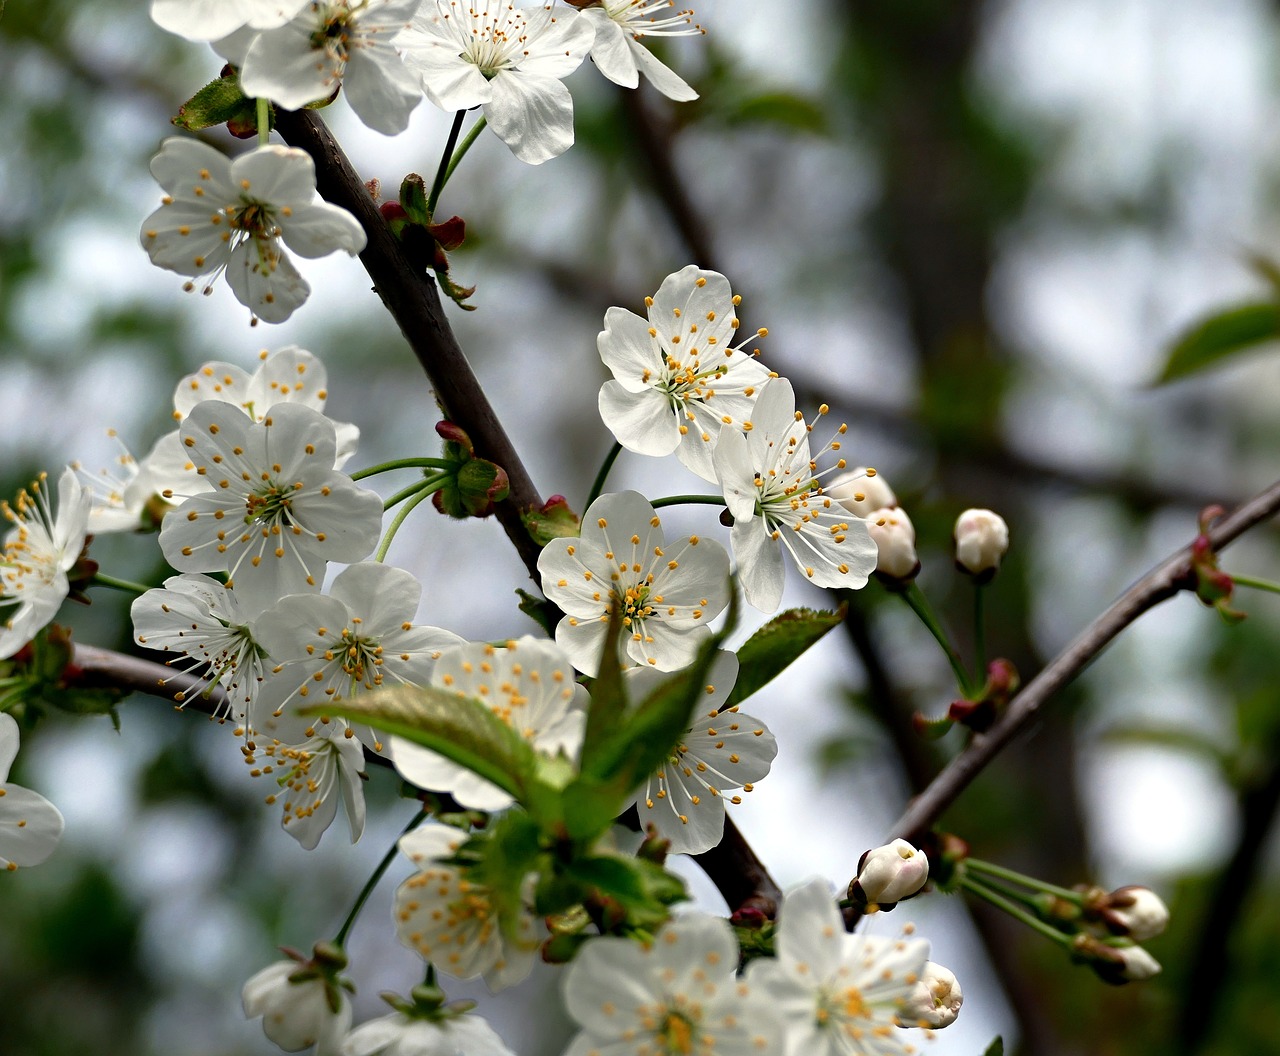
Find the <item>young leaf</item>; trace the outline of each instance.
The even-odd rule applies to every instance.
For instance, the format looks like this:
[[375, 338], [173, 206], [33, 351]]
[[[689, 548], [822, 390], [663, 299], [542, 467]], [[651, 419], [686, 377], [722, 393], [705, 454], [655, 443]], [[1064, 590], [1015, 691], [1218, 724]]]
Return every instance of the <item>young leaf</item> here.
[[404, 686], [385, 688], [347, 700], [326, 703], [302, 710], [303, 714], [335, 715], [370, 725], [389, 734], [399, 736], [427, 748], [468, 769], [522, 801], [538, 762], [532, 746], [481, 702], [438, 687]]
[[1269, 301], [1239, 305], [1203, 318], [1192, 326], [1173, 344], [1157, 384], [1163, 384], [1206, 368], [1229, 356], [1280, 337], [1280, 302]]
[[829, 631], [843, 621], [847, 607], [843, 605], [835, 612], [794, 609], [781, 613], [756, 631], [738, 651], [739, 673], [734, 688], [720, 710], [725, 710], [739, 704], [772, 680]]
[[1004, 1050], [1002, 1036], [997, 1036], [987, 1048], [984, 1052], [983, 1056], [1003, 1056]]
[[628, 703], [619, 656], [618, 643], [623, 630], [621, 611], [616, 605], [611, 612], [607, 634], [597, 674], [590, 686], [591, 696], [583, 742], [580, 754], [584, 760], [594, 756], [599, 746], [612, 732], [616, 732], [618, 719], [628, 711]]

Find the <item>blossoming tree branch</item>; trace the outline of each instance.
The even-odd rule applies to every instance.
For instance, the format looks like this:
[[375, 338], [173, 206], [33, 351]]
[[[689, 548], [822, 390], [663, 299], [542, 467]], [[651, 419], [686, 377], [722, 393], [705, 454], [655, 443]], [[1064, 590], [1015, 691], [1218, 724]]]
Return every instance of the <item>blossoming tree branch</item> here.
[[[565, 1056], [908, 1054], [958, 1017], [962, 986], [909, 924], [888, 935], [867, 925], [900, 902], [941, 892], [996, 905], [1110, 984], [1144, 980], [1161, 969], [1142, 944], [1165, 928], [1167, 909], [1146, 886], [1069, 888], [978, 857], [962, 835], [935, 828], [942, 811], [1053, 695], [1150, 606], [1186, 590], [1231, 619], [1234, 578], [1218, 567], [1218, 551], [1280, 509], [1280, 485], [1230, 515], [1208, 510], [1189, 545], [1142, 579], [1025, 686], [1009, 661], [986, 655], [985, 592], [1016, 534], [995, 511], [970, 508], [954, 524], [955, 566], [974, 596], [972, 649], [957, 647], [919, 586], [915, 527], [887, 481], [846, 448], [846, 429], [769, 367], [764, 330], [743, 328], [731, 279], [699, 262], [673, 261], [667, 278], [627, 306], [603, 305], [596, 349], [610, 376], [596, 394], [601, 433], [615, 440], [580, 506], [538, 492], [449, 326], [448, 313], [476, 308], [451, 269], [467, 227], [438, 204], [478, 138], [494, 135], [511, 150], [510, 179], [574, 146], [573, 98], [563, 79], [585, 63], [623, 90], [647, 84], [676, 106], [698, 95], [649, 45], [705, 29], [665, 0], [574, 0], [545, 6], [436, 0], [152, 0], [151, 15], [164, 30], [210, 46], [228, 65], [176, 110], [188, 133], [224, 125], [247, 146], [231, 155], [187, 133], [161, 141], [150, 166], [163, 195], [140, 229], [140, 247], [188, 293], [227, 283], [250, 325], [278, 323], [305, 309], [312, 288], [293, 259], [357, 253], [426, 374], [441, 412], [438, 447], [362, 466], [359, 425], [329, 417], [323, 356], [291, 345], [264, 352], [257, 363], [205, 362], [175, 381], [172, 431], [103, 474], [75, 464], [36, 481], [10, 504], [0, 580], [0, 777], [7, 777], [22, 735], [49, 706], [111, 713], [123, 693], [140, 690], [218, 719], [287, 837], [314, 850], [342, 814], [352, 843], [364, 834], [366, 780], [399, 780], [407, 791], [405, 830], [361, 891], [334, 907], [334, 921], [269, 966], [246, 966], [242, 1008], [282, 1050], [354, 1056], [513, 1052], [473, 1002], [449, 1001], [450, 980], [481, 978], [492, 992], [521, 985], [538, 959], [560, 966], [563, 1007], [579, 1029]], [[750, 699], [842, 621], [849, 591], [886, 590], [930, 632], [955, 677], [955, 701], [940, 715], [916, 717], [917, 736], [967, 741], [878, 847], [850, 855], [849, 872], [780, 891], [731, 814], [771, 774], [779, 743]], [[540, 594], [519, 588], [529, 633], [513, 640], [474, 641], [421, 621], [422, 584], [386, 560], [398, 531], [436, 516], [499, 519]], [[414, 870], [395, 892], [392, 930], [423, 962], [380, 1018], [353, 1025], [350, 997], [366, 967], [349, 959], [345, 941], [370, 892], [399, 853]], [[374, 132], [399, 135], [423, 99], [453, 116], [436, 172], [406, 175], [395, 195], [382, 198], [327, 130], [322, 109], [345, 105]], [[38, 791], [0, 783], [0, 860], [10, 869], [40, 865], [64, 838], [62, 814]], [[76, 643], [56, 621], [63, 603], [101, 589], [131, 591], [133, 656]], [[617, 458], [674, 459], [706, 486], [697, 494], [652, 496], [608, 487]], [[162, 582], [133, 584], [99, 568], [91, 542], [115, 531], [154, 551], [172, 571]], [[691, 855], [725, 894], [729, 918], [696, 909], [670, 862]], [[789, 579], [829, 591], [830, 609], [779, 611]], [[665, 509], [707, 507], [696, 533], [667, 524]], [[405, 481], [385, 497], [366, 482], [386, 474]]]

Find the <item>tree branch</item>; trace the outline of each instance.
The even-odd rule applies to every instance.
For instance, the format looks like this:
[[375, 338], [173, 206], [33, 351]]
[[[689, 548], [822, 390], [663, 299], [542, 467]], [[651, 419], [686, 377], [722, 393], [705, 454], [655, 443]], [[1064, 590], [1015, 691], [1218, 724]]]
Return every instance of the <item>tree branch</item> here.
[[[1032, 720], [1044, 703], [1084, 669], [1122, 631], [1144, 613], [1182, 590], [1194, 589], [1189, 546], [1179, 550], [1138, 581], [1092, 623], [1018, 693], [1003, 716], [985, 733], [977, 734], [910, 805], [890, 829], [890, 834], [916, 841], [1007, 744]], [[1207, 532], [1215, 553], [1280, 510], [1280, 482], [1276, 483], [1220, 521]]]

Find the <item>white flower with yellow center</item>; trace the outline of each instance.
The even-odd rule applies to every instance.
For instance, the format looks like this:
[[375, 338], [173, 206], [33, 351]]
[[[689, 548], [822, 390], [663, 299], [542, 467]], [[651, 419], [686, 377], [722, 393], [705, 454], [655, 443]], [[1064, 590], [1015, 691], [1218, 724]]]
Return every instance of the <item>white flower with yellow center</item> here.
[[817, 878], [788, 893], [779, 912], [774, 958], [757, 958], [746, 967], [745, 982], [767, 997], [781, 1016], [785, 1033], [783, 1047], [773, 1051], [782, 1056], [902, 1056], [919, 1051], [913, 1034], [901, 1029], [900, 1014], [906, 1010], [924, 973], [930, 945], [922, 939], [874, 937], [847, 933], [839, 910], [825, 881]]
[[778, 1023], [773, 1011], [774, 995], [736, 978], [739, 950], [731, 928], [723, 918], [691, 913], [667, 922], [647, 946], [626, 938], [604, 936], [588, 941], [567, 970], [562, 991], [566, 1009], [582, 1030], [566, 1051], [565, 1056], [770, 1056], [778, 1052]]
[[[789, 381], [776, 377], [762, 386], [747, 432], [724, 429], [714, 452], [714, 464], [728, 508], [735, 522], [730, 535], [740, 584], [749, 603], [764, 611], [773, 611], [781, 601], [784, 578], [783, 548], [815, 586], [857, 588], [865, 585], [878, 560], [878, 548], [865, 523], [823, 492], [816, 456], [810, 454], [808, 435], [812, 428], [796, 410], [794, 394]], [[846, 427], [842, 424], [826, 450], [838, 451]], [[845, 460], [841, 457], [834, 468], [845, 469]]]
[[361, 488], [333, 467], [336, 445], [333, 424], [318, 412], [297, 404], [278, 404], [261, 424], [254, 422], [233, 405], [209, 400], [193, 409], [179, 433], [198, 474], [207, 478], [215, 487], [192, 496], [164, 517], [159, 542], [165, 557], [176, 570], [195, 572], [227, 571], [228, 584], [247, 611], [262, 611], [284, 595], [318, 591], [328, 561], [351, 562], [365, 557], [377, 543], [382, 517], [382, 502], [376, 493]]
[[[577, 683], [568, 657], [556, 644], [526, 636], [501, 648], [485, 643], [469, 643], [442, 651], [430, 674], [430, 683], [466, 698], [479, 699], [540, 753], [576, 758], [585, 730], [587, 692]], [[390, 754], [400, 776], [420, 788], [449, 793], [466, 808], [490, 811], [502, 809], [512, 804], [512, 796], [463, 767], [430, 750], [398, 737], [389, 738]]]
[[399, 39], [408, 66], [418, 74], [428, 99], [446, 111], [459, 111], [481, 106], [489, 126], [520, 160], [535, 165], [564, 153], [574, 142], [572, 98], [562, 79], [579, 67], [596, 38], [591, 25], [574, 11], [549, 5], [521, 9], [507, 0], [425, 0], [407, 33]]
[[[738, 671], [737, 655], [723, 650], [714, 659], [694, 721], [661, 768], [650, 776], [635, 799], [642, 827], [652, 824], [660, 836], [670, 841], [671, 853], [699, 854], [717, 845], [722, 837], [726, 812], [726, 802], [741, 803], [741, 796], [723, 794], [740, 788], [748, 792], [768, 774], [777, 751], [776, 739], [762, 722], [733, 708], [720, 711], [736, 680]], [[664, 682], [664, 676], [645, 667], [627, 671], [627, 689], [632, 703], [642, 700]]]
[[623, 661], [669, 671], [690, 665], [710, 632], [706, 625], [729, 604], [729, 557], [721, 545], [692, 536], [668, 546], [659, 519], [650, 503], [636, 491], [603, 494], [585, 512], [580, 539], [555, 538], [541, 552], [538, 563], [543, 592], [567, 614], [556, 628], [556, 640], [581, 672], [595, 676], [606, 640], [611, 610], [616, 607], [624, 624], [619, 646]]
[[626, 449], [653, 457], [675, 454], [686, 467], [707, 481], [717, 481], [711, 453], [722, 428], [742, 429], [761, 386], [771, 374], [733, 341], [739, 324], [735, 312], [740, 299], [734, 295], [725, 276], [690, 265], [666, 278], [655, 295], [646, 298], [647, 320], [619, 307], [609, 308], [597, 344], [602, 360], [615, 377], [602, 386], [598, 399], [601, 418]]
[[67, 574], [83, 552], [93, 495], [78, 481], [74, 469], [67, 468], [59, 478], [57, 512], [50, 505], [44, 476], [27, 492], [22, 492], [12, 507], [8, 502], [0, 503], [0, 511], [13, 526], [4, 538], [0, 567], [0, 660], [14, 655], [53, 619], [70, 590]]
[[257, 316], [269, 322], [281, 322], [305, 301], [311, 289], [282, 250], [281, 241], [301, 256], [313, 259], [341, 249], [354, 256], [365, 247], [365, 233], [356, 219], [344, 209], [316, 201], [315, 172], [311, 157], [302, 150], [265, 145], [231, 159], [212, 147], [193, 139], [174, 137], [166, 140], [151, 163], [151, 172], [166, 193], [162, 206], [144, 220], [140, 240], [155, 265], [194, 278], [183, 287], [193, 291], [197, 279], [204, 280], [203, 292], [211, 292], [213, 283], [222, 272], [237, 299]]
[[[348, 820], [351, 842], [356, 843], [362, 834], [366, 817], [362, 774], [365, 767], [363, 746], [350, 729], [335, 725], [324, 729], [317, 735], [298, 745], [286, 745], [277, 741], [262, 750], [270, 762], [252, 772], [255, 777], [273, 774], [282, 791], [267, 797], [267, 804], [282, 803], [282, 828], [305, 849], [312, 850], [335, 819], [339, 800], [343, 803]], [[246, 760], [256, 765], [256, 759], [251, 752]]]
[[18, 725], [11, 715], [0, 711], [0, 869], [12, 871], [18, 868], [39, 864], [52, 854], [63, 833], [64, 821], [58, 809], [44, 797], [35, 792], [7, 781], [10, 768], [17, 754], [20, 738]]
[[505, 935], [487, 887], [470, 880], [458, 866], [448, 861], [466, 841], [466, 834], [450, 826], [428, 823], [401, 837], [399, 847], [419, 871], [401, 884], [396, 893], [393, 914], [399, 940], [444, 972], [464, 980], [482, 976], [492, 992], [521, 982], [530, 972], [544, 931], [532, 913], [522, 913], [516, 923], [516, 935]]
[[584, 8], [583, 13], [597, 32], [590, 56], [607, 80], [625, 87], [636, 88], [642, 73], [660, 93], [676, 101], [688, 101], [698, 98], [698, 93], [650, 52], [641, 41], [641, 37], [701, 35], [706, 31], [694, 22], [692, 9], [666, 13], [674, 7], [674, 0], [601, 0], [598, 5]]

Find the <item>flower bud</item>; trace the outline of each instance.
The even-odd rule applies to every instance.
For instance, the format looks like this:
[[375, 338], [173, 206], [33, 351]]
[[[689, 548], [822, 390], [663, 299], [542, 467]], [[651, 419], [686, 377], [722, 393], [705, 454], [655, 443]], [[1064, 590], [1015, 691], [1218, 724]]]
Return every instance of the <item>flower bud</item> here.
[[885, 507], [874, 511], [867, 516], [867, 524], [870, 534], [878, 547], [877, 574], [892, 581], [909, 581], [919, 572], [920, 564], [915, 547], [915, 530], [909, 518], [902, 509], [895, 507]]
[[824, 494], [838, 503], [851, 513], [860, 517], [866, 517], [874, 511], [897, 506], [897, 498], [883, 477], [873, 469], [858, 467], [833, 478], [828, 486], [824, 487]]
[[1098, 916], [1112, 934], [1130, 938], [1136, 942], [1146, 941], [1162, 933], [1167, 925], [1170, 914], [1164, 902], [1156, 894], [1146, 887], [1130, 885], [1112, 892], [1099, 902], [1097, 909]]
[[954, 974], [948, 969], [929, 960], [925, 965], [923, 974], [905, 1000], [899, 1014], [901, 1025], [938, 1029], [948, 1026], [955, 1021], [963, 1002], [962, 990]]
[[850, 884], [848, 894], [850, 899], [861, 904], [887, 910], [897, 903], [919, 892], [928, 880], [929, 864], [926, 855], [903, 839], [896, 839], [892, 843], [867, 851], [859, 862], [857, 877]]
[[954, 530], [956, 563], [958, 568], [985, 581], [993, 576], [997, 570], [1001, 559], [1007, 551], [1009, 543], [1007, 523], [997, 514], [987, 509], [968, 509], [958, 517]]
[[1132, 981], [1142, 981], [1152, 978], [1162, 970], [1158, 961], [1142, 947], [1134, 944], [1115, 945], [1082, 935], [1073, 942], [1077, 958], [1084, 959], [1101, 979], [1113, 985], [1120, 985]]

